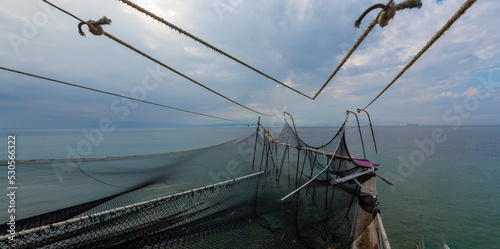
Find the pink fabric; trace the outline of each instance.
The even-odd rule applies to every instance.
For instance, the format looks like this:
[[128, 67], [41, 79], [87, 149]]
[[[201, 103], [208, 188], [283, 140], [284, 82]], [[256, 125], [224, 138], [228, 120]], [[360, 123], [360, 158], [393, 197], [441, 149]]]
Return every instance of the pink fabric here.
[[378, 164], [373, 163], [366, 159], [360, 159], [352, 158], [353, 163], [357, 166], [363, 167], [370, 168], [373, 166], [378, 166]]

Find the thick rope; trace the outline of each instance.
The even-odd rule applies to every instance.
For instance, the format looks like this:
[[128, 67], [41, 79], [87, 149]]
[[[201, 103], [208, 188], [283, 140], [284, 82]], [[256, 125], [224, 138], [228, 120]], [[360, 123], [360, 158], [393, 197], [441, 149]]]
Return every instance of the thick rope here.
[[[370, 31], [374, 28], [377, 23], [377, 18], [373, 19], [375, 20], [372, 20], [364, 32], [362, 33], [353, 46], [344, 57], [341, 62], [340, 62], [336, 68], [314, 96], [313, 101], [322, 91], [336, 74], [349, 58], [353, 53], [359, 46], [364, 39], [366, 38]], [[389, 0], [386, 6], [391, 4], [394, 0]]]
[[[91, 24], [85, 22], [89, 26], [89, 30], [96, 28], [98, 35], [104, 35], [113, 40], [121, 44], [134, 51], [156, 63], [190, 81], [221, 97], [239, 106], [256, 113], [266, 116], [274, 116], [272, 115], [263, 113], [243, 105], [221, 94], [214, 90], [183, 74], [176, 70], [157, 60], [143, 52], [104, 31], [100, 32], [95, 25], [99, 26], [105, 23], [100, 24], [97, 22], [89, 23]], [[56, 8], [73, 17], [84, 22], [79, 18], [60, 8], [56, 7]], [[53, 6], [55, 6], [46, 0], [42, 0], [45, 2]], [[100, 19], [103, 20], [105, 17]], [[108, 20], [110, 19], [105, 18]]]
[[226, 57], [244, 66], [265, 77], [307, 98], [312, 99], [311, 97], [299, 91], [276, 79], [259, 70], [236, 58], [225, 52], [210, 44], [195, 36], [184, 30], [169, 22], [162, 18], [130, 1], [126, 0], [117, 0], [122, 2], [152, 18], [162, 23], [184, 35], [200, 43]]
[[169, 70], [190, 81], [215, 94], [239, 106], [256, 113], [266, 116], [274, 116], [272, 115], [263, 113], [255, 110], [237, 102], [200, 83], [197, 81], [178, 71], [157, 60], [145, 53], [126, 43], [108, 33], [104, 31], [103, 34], [109, 38], [136, 52], [145, 57]]
[[71, 83], [50, 78], [37, 75], [24, 72], [3, 67], [0, 66], [0, 69], [32, 77], [50, 81], [62, 84], [80, 88], [109, 95], [115, 96], [145, 103], [158, 106], [175, 110], [179, 111], [193, 114], [212, 118], [222, 120], [238, 123], [243, 125], [247, 125], [239, 121], [219, 117], [201, 113], [196, 112], [182, 109], [165, 105], [152, 102], [138, 99], [126, 96], [105, 91], [92, 88]]
[[341, 62], [340, 62], [336, 68], [324, 83], [315, 95], [314, 94], [313, 100], [317, 99], [316, 98], [322, 91], [336, 74], [349, 58], [353, 53], [359, 46], [364, 39], [366, 38], [369, 33], [375, 26], [377, 22], [375, 18], [369, 25], [367, 28], [361, 35], [353, 46], [344, 57]]
[[76, 16], [57, 6], [51, 3], [46, 0], [43, 0], [43, 2], [44, 2], [59, 10], [68, 15], [80, 21], [81, 22], [86, 22]]
[[358, 39], [356, 43], [323, 85], [313, 98], [312, 98], [297, 90], [277, 80], [255, 68], [230, 55], [210, 44], [158, 16], [151, 12], [128, 0], [118, 0], [141, 12], [177, 31], [181, 34], [185, 35], [196, 41], [244, 66], [296, 92], [307, 98], [314, 100], [334, 76], [360, 44], [366, 37], [377, 22], [382, 27], [387, 25], [390, 19], [394, 17], [396, 10], [401, 10], [407, 8], [421, 7], [421, 3], [420, 0], [407, 0], [399, 4], [395, 5], [392, 0], [389, 1], [386, 5], [380, 4], [370, 7], [356, 22], [355, 27], [359, 27], [364, 16], [373, 9], [378, 8], [385, 8], [377, 17], [375, 23], [371, 23], [365, 32]]
[[400, 72], [373, 100], [362, 110], [366, 109], [374, 102], [390, 87], [418, 60], [422, 54], [424, 54], [452, 25], [465, 13], [467, 9], [469, 9], [477, 0], [467, 0], [461, 7], [448, 21], [428, 42], [415, 56]]
[[[385, 26], [390, 19], [395, 15], [382, 12], [401, 10], [405, 8], [420, 8], [421, 5], [420, 0], [407, 0], [397, 5], [394, 5], [393, 0], [389, 0], [386, 6], [368, 26], [366, 30], [362, 33], [353, 46], [348, 52], [336, 68], [314, 96], [312, 99], [313, 101], [318, 96], [340, 69], [367, 36], [370, 31], [374, 28], [377, 23], [381, 26]], [[241, 64], [250, 68], [260, 74], [271, 79], [272, 80], [310, 99], [312, 98], [281, 82], [254, 68], [224, 52], [196, 37], [148, 11], [133, 3], [127, 0], [119, 0], [126, 4], [163, 23], [173, 29], [218, 52], [227, 57], [232, 59]], [[138, 50], [115, 37], [103, 31], [101, 32], [96, 32], [100, 35], [103, 34], [142, 55], [187, 79], [224, 98], [227, 100], [254, 112], [268, 116], [272, 116], [270, 115], [264, 114], [242, 105], [220, 94], [196, 81], [158, 61], [150, 56]], [[64, 10], [52, 4], [46, 0], [42, 0], [45, 2], [84, 23], [84, 21]], [[377, 8], [375, 5], [369, 8], [372, 8], [364, 12], [361, 18], [356, 21], [355, 25], [359, 26], [362, 18], [371, 10]], [[92, 29], [90, 25], [88, 29]]]

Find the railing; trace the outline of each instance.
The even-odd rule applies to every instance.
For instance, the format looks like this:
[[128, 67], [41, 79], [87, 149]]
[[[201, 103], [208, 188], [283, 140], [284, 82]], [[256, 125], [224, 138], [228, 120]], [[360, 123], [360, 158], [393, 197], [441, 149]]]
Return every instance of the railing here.
[[389, 242], [385, 229], [383, 225], [382, 219], [380, 213], [377, 213], [375, 219], [377, 231], [378, 236], [379, 248], [384, 249], [389, 249], [391, 248]]

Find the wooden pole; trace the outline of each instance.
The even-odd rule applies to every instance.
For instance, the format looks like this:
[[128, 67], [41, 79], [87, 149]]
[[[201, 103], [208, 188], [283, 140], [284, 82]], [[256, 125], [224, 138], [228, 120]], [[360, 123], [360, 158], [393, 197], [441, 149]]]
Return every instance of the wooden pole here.
[[[330, 209], [332, 208], [334, 195], [336, 188], [336, 184], [335, 186], [334, 184], [332, 193], [329, 207]], [[337, 174], [335, 178], [336, 179], [338, 179], [339, 175]], [[340, 165], [342, 161], [341, 159], [339, 163], [339, 167], [340, 169]], [[339, 171], [338, 169], [337, 172]]]
[[266, 160], [265, 169], [266, 173], [268, 173], [269, 159], [270, 143], [267, 143], [266, 150]]
[[356, 117], [358, 128], [359, 134], [360, 132], [360, 137], [362, 145], [363, 152], [364, 156], [364, 159], [366, 159], [366, 155], [365, 150], [364, 143], [361, 130], [360, 127], [359, 121], [358, 117], [356, 113], [352, 111], [346, 110], [347, 116], [350, 113], [354, 114], [355, 118]]
[[299, 170], [300, 158], [300, 154], [301, 150], [299, 148], [298, 150], [298, 156], [297, 160], [296, 173], [296, 187], [300, 186], [298, 184], [298, 174]]
[[252, 170], [254, 170], [254, 165], [256, 152], [256, 148], [259, 135], [260, 120], [260, 116], [259, 116], [257, 124], [256, 132], [256, 136], [254, 148], [253, 157], [252, 166]]
[[[273, 171], [276, 167], [275, 162], [274, 160], [273, 151], [271, 148], [271, 144], [269, 144], [269, 148], [271, 157], [271, 161], [273, 165]], [[271, 170], [270, 171], [271, 173]]]
[[265, 139], [264, 142], [264, 143], [262, 151], [261, 160], [259, 170], [262, 170], [263, 159], [264, 157], [264, 153], [266, 149], [266, 143], [267, 143]]
[[[345, 217], [347, 218], [353, 203], [355, 195], [352, 195], [352, 196], [347, 212]], [[357, 192], [358, 188], [358, 186], [356, 186], [355, 192]]]
[[288, 161], [287, 165], [288, 175], [288, 186], [289, 184], [291, 179], [290, 172], [290, 161], [291, 163], [290, 158], [290, 153], [288, 153]]
[[[281, 176], [284, 163], [287, 152], [289, 147], [285, 147], [283, 156], [280, 169], [279, 171], [279, 175], [277, 177], [277, 181], [279, 181]], [[288, 137], [287, 139], [287, 144], [288, 142]]]
[[299, 185], [301, 185], [301, 180], [303, 173], [305, 165], [305, 162], [308, 155], [308, 151], [305, 151], [305, 154], [302, 167], [301, 172], [299, 179]]
[[325, 189], [325, 208], [328, 204], [328, 190], [329, 180], [329, 176], [328, 169], [326, 172], [325, 170], [327, 182]]
[[334, 195], [336, 188], [336, 184], [335, 186], [334, 184], [333, 189], [330, 202], [329, 208], [331, 209], [332, 207]]
[[375, 138], [372, 124], [371, 119], [369, 114], [366, 110], [362, 109], [359, 109], [358, 107], [357, 112], [360, 113], [362, 111], [364, 111], [367, 115], [368, 118], [371, 131], [373, 140], [376, 153], [378, 153], [377, 148], [376, 142]]
[[286, 114], [290, 116], [293, 126], [295, 133], [295, 134], [298, 138], [298, 132], [295, 125], [293, 117], [291, 114], [285, 111], [284, 110], [284, 114]]
[[394, 184], [390, 182], [381, 176], [377, 174], [375, 174], [375, 175], [391, 186], [394, 186]]
[[[311, 166], [311, 171], [309, 179], [312, 179], [313, 175], [314, 168], [316, 160], [318, 154], [316, 153], [314, 158], [313, 160], [313, 164]], [[306, 193], [307, 195], [309, 187], [309, 186], [307, 186]]]

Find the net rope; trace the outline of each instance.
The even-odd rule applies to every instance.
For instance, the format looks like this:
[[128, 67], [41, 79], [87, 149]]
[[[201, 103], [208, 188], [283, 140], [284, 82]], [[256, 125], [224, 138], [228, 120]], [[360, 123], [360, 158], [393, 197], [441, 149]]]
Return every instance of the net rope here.
[[225, 52], [220, 49], [197, 37], [177, 26], [171, 23], [151, 12], [130, 1], [126, 0], [117, 0], [124, 3], [142, 13], [164, 24], [172, 29], [177, 31], [182, 34], [207, 47], [220, 54], [238, 63], [263, 76], [291, 90], [307, 98], [312, 99], [312, 98], [298, 90], [276, 79], [248, 64], [244, 62]]

